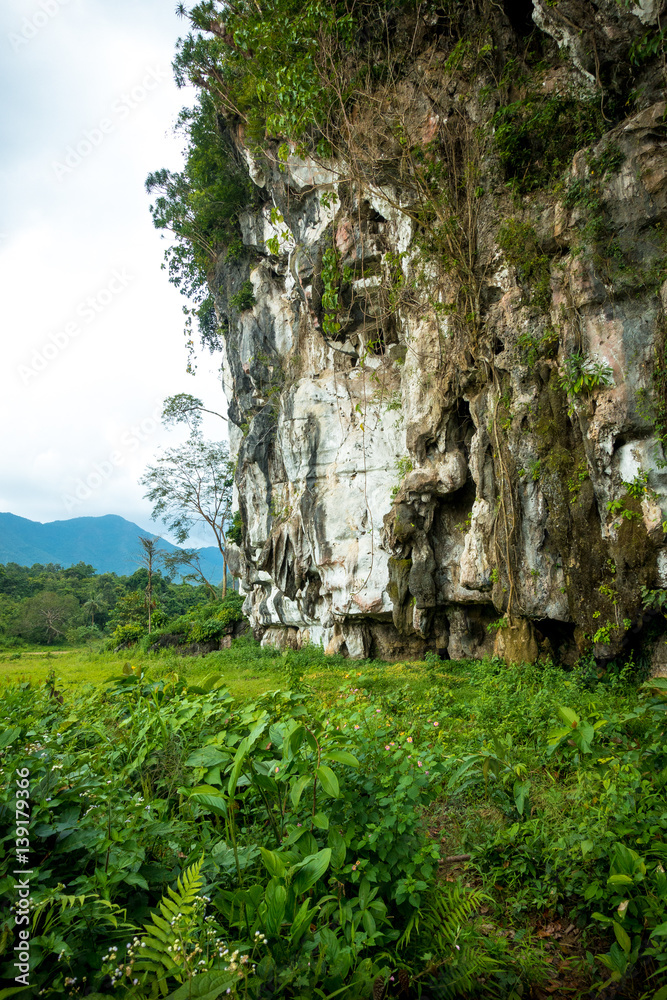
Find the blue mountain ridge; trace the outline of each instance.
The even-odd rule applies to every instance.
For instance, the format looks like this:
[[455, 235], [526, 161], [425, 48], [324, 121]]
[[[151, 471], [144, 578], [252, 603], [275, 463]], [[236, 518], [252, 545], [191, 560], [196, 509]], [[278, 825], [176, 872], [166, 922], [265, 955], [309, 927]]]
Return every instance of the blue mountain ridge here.
[[[92, 565], [98, 573], [114, 572], [119, 575], [132, 575], [142, 564], [139, 536], [153, 538], [158, 533], [145, 530], [120, 516], [112, 514], [94, 517], [81, 517], [44, 523], [34, 521], [9, 513], [0, 513], [0, 564], [12, 562], [29, 567], [36, 563], [56, 563], [66, 568], [81, 562]], [[223, 560], [217, 546], [199, 548], [203, 572], [212, 583], [220, 583], [223, 571]], [[158, 548], [172, 553], [177, 547], [161, 537]]]

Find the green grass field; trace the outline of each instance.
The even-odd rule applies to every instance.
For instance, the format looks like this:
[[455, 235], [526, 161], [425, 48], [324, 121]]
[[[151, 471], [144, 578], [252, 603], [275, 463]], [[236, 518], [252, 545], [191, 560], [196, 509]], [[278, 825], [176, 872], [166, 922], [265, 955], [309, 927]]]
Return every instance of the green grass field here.
[[[377, 694], [404, 688], [411, 701], [428, 691], [429, 683], [425, 676], [425, 664], [421, 662], [385, 663], [377, 660], [355, 661], [338, 656], [325, 658], [321, 650], [314, 648], [286, 655], [270, 649], [261, 649], [253, 642], [240, 642], [231, 649], [214, 652], [202, 657], [185, 657], [166, 651], [146, 653], [132, 649], [116, 652], [86, 648], [51, 649], [47, 647], [0, 654], [0, 684], [41, 683], [54, 671], [57, 687], [74, 688], [86, 684], [104, 686], [120, 674], [124, 666], [140, 667], [147, 677], [156, 679], [168, 673], [175, 673], [190, 683], [197, 683], [213, 672], [222, 676], [229, 691], [239, 700], [254, 698], [267, 691], [286, 686], [289, 676], [288, 662], [293, 663], [314, 695], [327, 699], [351, 678], [363, 678], [363, 683]], [[466, 663], [448, 663], [449, 676], [456, 685], [462, 682], [458, 671], [465, 670]]]
[[[2, 764], [7, 775], [26, 765], [45, 768], [53, 760], [64, 797], [38, 801], [34, 828], [48, 834], [56, 818], [78, 812], [70, 832], [82, 854], [72, 875], [68, 844], [43, 840], [49, 864], [63, 864], [40, 892], [39, 903], [60, 899], [59, 879], [86, 900], [94, 900], [108, 874], [98, 859], [117, 843], [95, 819], [100, 795], [121, 824], [131, 823], [137, 859], [127, 879], [120, 858], [112, 866], [117, 904], [135, 908], [137, 921], [147, 918], [146, 900], [137, 896], [136, 877], [149, 886], [151, 908], [165, 889], [155, 873], [168, 855], [172, 880], [205, 854], [207, 878], [223, 887], [232, 884], [218, 860], [229, 837], [216, 802], [229, 786], [229, 762], [220, 764], [218, 746], [236, 747], [262, 717], [270, 740], [253, 744], [254, 762], [246, 778], [240, 844], [286, 850], [260, 816], [275, 820], [277, 805], [292, 839], [311, 821], [308, 858], [326, 842], [329, 811], [347, 837], [348, 867], [337, 876], [352, 894], [362, 878], [358, 866], [381, 887], [397, 928], [404, 928], [408, 903], [423, 908], [455, 891], [484, 892], [484, 904], [467, 933], [485, 960], [498, 963], [489, 997], [593, 996], [604, 981], [622, 982], [627, 1000], [666, 1000], [656, 989], [667, 974], [665, 844], [667, 768], [667, 686], [627, 664], [602, 674], [585, 665], [570, 671], [552, 663], [508, 666], [499, 660], [383, 663], [327, 657], [317, 647], [282, 654], [246, 638], [204, 657], [181, 657], [172, 652], [28, 649], [0, 654], [0, 698], [7, 723]], [[331, 756], [342, 786], [349, 790], [340, 798], [333, 783], [317, 800], [301, 799], [299, 768], [320, 767], [307, 741], [295, 757], [281, 734], [291, 732], [305, 719], [307, 732], [325, 734], [362, 761], [363, 785], [357, 786], [346, 755]], [[86, 951], [88, 915], [63, 909], [61, 933], [71, 942], [70, 976], [86, 957], [90, 974], [99, 973], [101, 951]], [[44, 954], [40, 981], [58, 996], [64, 971]], [[404, 846], [406, 822], [416, 845], [384, 872], [385, 857]], [[135, 796], [161, 810], [161, 841]], [[248, 855], [252, 879], [267, 880], [261, 861]], [[452, 944], [443, 943], [438, 967], [445, 976]], [[78, 789], [84, 768], [87, 806], [83, 813]], [[408, 902], [394, 898], [400, 884], [410, 893]], [[421, 957], [411, 956], [412, 975], [419, 976]], [[392, 956], [393, 967], [408, 960], [400, 949]], [[373, 842], [365, 811], [372, 800]]]

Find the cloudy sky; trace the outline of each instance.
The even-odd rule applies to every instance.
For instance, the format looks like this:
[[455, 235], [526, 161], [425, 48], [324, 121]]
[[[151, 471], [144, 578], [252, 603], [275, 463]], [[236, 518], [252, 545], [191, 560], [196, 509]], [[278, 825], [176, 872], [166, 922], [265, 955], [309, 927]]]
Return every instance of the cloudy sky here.
[[[175, 0], [4, 0], [0, 6], [0, 79], [3, 95], [0, 129], [0, 287], [2, 298], [0, 388], [0, 510], [43, 522], [87, 515], [119, 514], [151, 530], [150, 508], [137, 481], [159, 448], [178, 443], [184, 435], [159, 426], [161, 400], [177, 392], [193, 392], [218, 409], [222, 399], [215, 357], [200, 355], [196, 378], [186, 374], [182, 300], [161, 269], [165, 243], [152, 225], [144, 180], [150, 171], [161, 167], [180, 168], [183, 140], [172, 132], [178, 109], [193, 100], [192, 92], [176, 90], [170, 69], [176, 40], [187, 27], [175, 14]], [[224, 424], [212, 417], [204, 429], [210, 437], [224, 437]]]

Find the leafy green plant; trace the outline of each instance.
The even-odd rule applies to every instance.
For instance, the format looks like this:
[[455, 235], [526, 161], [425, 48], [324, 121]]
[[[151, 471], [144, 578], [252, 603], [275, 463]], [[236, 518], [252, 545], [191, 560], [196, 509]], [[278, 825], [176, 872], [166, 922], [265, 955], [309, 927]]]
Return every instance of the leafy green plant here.
[[217, 322], [207, 284], [206, 276], [221, 247], [231, 247], [231, 254], [237, 257], [240, 234], [238, 223], [239, 212], [252, 199], [252, 185], [234, 153], [233, 147], [221, 126], [215, 103], [209, 94], [201, 92], [194, 107], [184, 109], [179, 116], [177, 127], [188, 139], [185, 167], [180, 173], [163, 169], [150, 173], [146, 181], [146, 190], [156, 198], [150, 208], [155, 228], [172, 233], [176, 239], [165, 252], [165, 262], [171, 282], [197, 305], [186, 310], [186, 339], [192, 349], [192, 317], [196, 317], [202, 342], [215, 346], [217, 342]]
[[514, 763], [507, 759], [511, 744], [505, 745], [495, 736], [489, 745], [485, 745], [478, 752], [466, 755], [458, 768], [450, 778], [448, 787], [462, 791], [477, 785], [482, 778], [486, 795], [493, 793], [495, 798], [502, 806], [506, 806], [510, 800], [506, 790], [511, 782], [511, 793], [517, 813], [522, 817], [528, 805], [531, 781], [526, 778], [527, 769], [522, 762]]
[[256, 303], [252, 282], [248, 278], [241, 286], [236, 293], [230, 296], [229, 302], [231, 306], [241, 313], [252, 308]]
[[667, 38], [667, 27], [657, 28], [659, 29], [652, 28], [632, 43], [629, 54], [631, 63], [638, 67], [651, 60], [659, 56], [664, 58], [665, 48], [665, 41]]
[[[665, 971], [663, 815], [667, 762], [664, 740], [667, 681], [655, 677], [637, 690], [632, 675], [613, 685], [599, 668], [586, 676], [548, 662], [532, 665], [436, 660], [386, 664], [327, 658], [315, 648], [280, 654], [248, 638], [202, 662], [145, 654], [100, 691], [66, 687], [55, 677], [45, 686], [4, 685], [0, 700], [9, 728], [0, 734], [3, 773], [28, 767], [31, 773], [34, 920], [31, 982], [47, 997], [67, 996], [73, 978], [86, 976], [88, 992], [108, 993], [144, 1000], [164, 987], [173, 1000], [219, 994], [249, 1000], [265, 993], [287, 998], [336, 993], [365, 999], [382, 987], [390, 997], [405, 986], [448, 996], [519, 992], [546, 975], [545, 957], [531, 933], [537, 913], [556, 926], [574, 926], [595, 934], [599, 955], [613, 955], [616, 969], [647, 991]], [[10, 785], [0, 787], [0, 886], [4, 903], [14, 888]], [[262, 674], [264, 691], [252, 701], [235, 702], [221, 681], [235, 670]], [[465, 851], [479, 889], [464, 891], [456, 875]], [[562, 736], [552, 722], [556, 705], [566, 706]], [[175, 970], [159, 956], [176, 948]], [[590, 989], [592, 975], [583, 971], [577, 985]], [[512, 919], [515, 941], [501, 935]], [[174, 670], [197, 673], [191, 684]], [[10, 913], [1, 915], [9, 934]], [[484, 923], [474, 917], [481, 904]]]
[[407, 457], [403, 457], [396, 460], [395, 467], [399, 482], [392, 487], [391, 494], [392, 500], [396, 497], [400, 489], [402, 482], [413, 469], [413, 464], [411, 459]]
[[533, 330], [527, 331], [523, 331], [518, 338], [517, 342], [523, 358], [527, 364], [533, 365], [540, 356], [552, 357], [558, 342], [558, 334], [552, 327], [547, 327], [539, 337]]
[[560, 705], [558, 712], [565, 726], [549, 733], [549, 745], [551, 754], [557, 749], [563, 747], [565, 741], [575, 746], [580, 753], [591, 754], [591, 747], [597, 730], [606, 724], [606, 720], [599, 720], [592, 724], [581, 717], [571, 709]]
[[596, 101], [592, 100], [579, 101], [555, 95], [544, 97], [538, 95], [514, 102], [499, 109], [493, 117], [494, 143], [508, 182], [521, 194], [544, 187], [555, 180], [569, 162], [577, 150], [596, 141], [604, 131], [604, 120]]
[[341, 286], [349, 281], [351, 277], [351, 270], [346, 267], [341, 271], [338, 251], [329, 247], [323, 254], [321, 276], [324, 288], [322, 295], [322, 307], [323, 311], [322, 328], [325, 334], [332, 337], [336, 336], [341, 328], [340, 317], [342, 307], [340, 299]]
[[[595, 356], [586, 356], [579, 352], [574, 352], [565, 361], [559, 379], [559, 384], [571, 397], [589, 393], [597, 389], [614, 385], [613, 368]], [[571, 403], [569, 414], [573, 412], [573, 403]]]
[[614, 517], [618, 516], [627, 521], [637, 521], [641, 520], [642, 516], [640, 512], [632, 510], [626, 507], [624, 498], [617, 498], [607, 503], [607, 509]]

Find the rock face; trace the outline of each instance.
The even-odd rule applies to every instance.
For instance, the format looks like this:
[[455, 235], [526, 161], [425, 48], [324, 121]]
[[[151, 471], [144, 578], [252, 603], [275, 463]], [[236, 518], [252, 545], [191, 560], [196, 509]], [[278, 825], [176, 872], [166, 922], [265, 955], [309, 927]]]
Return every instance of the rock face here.
[[[219, 318], [227, 324], [222, 360], [245, 541], [229, 557], [247, 595], [245, 610], [265, 643], [297, 646], [310, 641], [353, 656], [415, 657], [431, 649], [455, 659], [497, 652], [515, 660], [553, 654], [572, 660], [589, 648], [599, 657], [612, 656], [642, 624], [642, 590], [667, 584], [667, 549], [662, 525], [667, 511], [667, 478], [661, 441], [667, 429], [665, 326], [667, 302], [667, 135], [661, 78], [645, 74], [643, 106], [567, 156], [557, 181], [529, 186], [520, 176], [510, 191], [497, 136], [503, 123], [483, 64], [450, 66], [432, 38], [417, 52], [393, 106], [411, 108], [413, 127], [426, 150], [435, 137], [467, 142], [475, 173], [457, 204], [433, 209], [431, 235], [425, 222], [418, 164], [401, 180], [393, 169], [371, 171], [339, 158], [317, 163], [270, 145], [261, 157], [248, 152], [241, 131], [235, 137], [256, 188], [256, 202], [240, 218], [246, 258], [220, 257], [212, 283]], [[549, 59], [512, 96], [517, 108], [531, 107], [532, 94], [599, 105], [598, 80], [628, 60], [629, 45], [658, 20], [660, 3], [642, 0], [630, 11], [611, 0], [534, 1], [533, 16]], [[495, 28], [495, 45], [511, 45], [518, 29], [503, 16]], [[238, 291], [249, 280], [254, 296], [241, 302]]]

